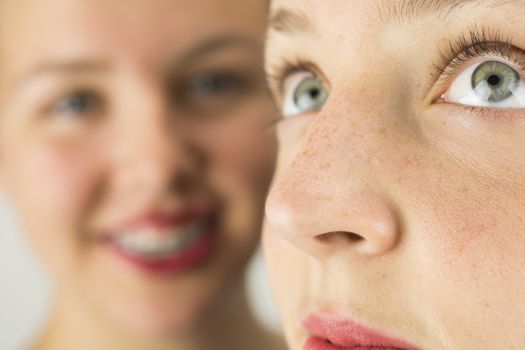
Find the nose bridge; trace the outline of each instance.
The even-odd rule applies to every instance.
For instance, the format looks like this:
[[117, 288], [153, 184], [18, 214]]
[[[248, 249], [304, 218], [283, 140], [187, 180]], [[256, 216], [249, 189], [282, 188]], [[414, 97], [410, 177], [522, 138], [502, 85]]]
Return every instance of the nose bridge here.
[[133, 98], [128, 95], [127, 99], [130, 103], [120, 108], [115, 125], [115, 140], [116, 145], [114, 154], [116, 181], [121, 187], [129, 188], [133, 187], [145, 189], [163, 190], [181, 173], [188, 171], [190, 162], [187, 152], [186, 141], [182, 130], [176, 130], [168, 105], [164, 99], [162, 92], [152, 88], [141, 90], [135, 88], [136, 93]]
[[379, 254], [388, 250], [394, 246], [399, 234], [399, 220], [392, 201], [387, 191], [381, 188], [381, 162], [384, 161], [382, 151], [386, 145], [385, 136], [386, 121], [380, 116], [373, 121], [374, 114], [379, 112], [347, 103], [339, 103], [328, 106], [312, 123], [302, 146], [288, 167], [275, 181], [267, 202], [268, 223], [286, 239], [308, 253], [315, 255], [331, 251], [336, 247], [341, 247], [321, 238], [334, 233], [345, 234], [352, 239], [347, 247], [364, 254]]
[[164, 101], [155, 92], [143, 92], [129, 107], [125, 109], [120, 117], [121, 123], [118, 123], [123, 131], [121, 142], [123, 147], [127, 148], [128, 152], [123, 153], [130, 157], [141, 158], [141, 161], [156, 160], [161, 157], [165, 157], [170, 148], [170, 143], [174, 143], [175, 137], [171, 133], [169, 125], [169, 113], [166, 109]]
[[392, 144], [388, 139], [387, 130], [387, 121], [382, 117], [383, 113], [376, 108], [372, 110], [347, 102], [338, 102], [336, 106], [327, 106], [323, 114], [313, 121], [306, 136], [305, 141], [288, 168], [286, 178], [282, 180], [288, 188], [293, 188], [295, 193], [308, 193], [309, 199], [317, 201], [323, 200], [332, 201], [345, 193], [363, 193], [377, 187], [382, 175], [382, 163], [389, 152], [385, 149]]

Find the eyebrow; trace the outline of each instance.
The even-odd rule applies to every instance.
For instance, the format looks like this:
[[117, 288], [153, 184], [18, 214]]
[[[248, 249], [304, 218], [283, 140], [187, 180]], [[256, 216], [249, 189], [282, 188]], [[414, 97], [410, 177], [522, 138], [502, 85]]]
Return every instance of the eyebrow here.
[[[379, 17], [384, 24], [393, 23], [402, 23], [414, 20], [418, 20], [432, 15], [436, 15], [440, 16], [444, 19], [456, 10], [468, 4], [477, 7], [483, 6], [492, 8], [517, 2], [514, 0], [381, 0], [377, 6], [377, 12]], [[300, 34], [316, 31], [312, 22], [303, 12], [284, 8], [278, 8], [270, 14], [269, 21], [268, 31], [274, 31], [289, 35]]]
[[398, 1], [386, 0], [381, 0], [376, 8], [383, 23], [403, 23], [409, 21], [420, 20], [426, 17], [436, 15], [444, 20], [457, 10], [467, 5], [474, 7], [472, 8], [484, 7], [492, 9], [504, 5], [510, 4], [516, 2], [516, 0], [402, 0]]
[[312, 23], [308, 17], [302, 12], [298, 10], [294, 11], [284, 8], [279, 8], [270, 14], [269, 20], [268, 29], [286, 34], [296, 34], [312, 32], [314, 31], [314, 27]]
[[22, 75], [14, 79], [14, 85], [19, 85], [39, 76], [44, 75], [64, 75], [87, 74], [99, 73], [110, 70], [109, 64], [101, 61], [94, 60], [72, 59], [50, 59], [40, 63]]
[[191, 62], [199, 58], [208, 56], [224, 50], [238, 47], [253, 50], [258, 47], [262, 48], [263, 44], [250, 37], [238, 35], [225, 35], [212, 38], [205, 41], [188, 50], [187, 53], [183, 54], [178, 61], [184, 63]]
[[[24, 73], [13, 79], [13, 86], [16, 87], [22, 85], [35, 78], [48, 75], [63, 75], [100, 74], [111, 70], [111, 65], [103, 60], [78, 58], [49, 58], [39, 63]], [[212, 38], [199, 44], [192, 48], [178, 60], [184, 63], [191, 62], [197, 59], [231, 47], [244, 47], [252, 49], [258, 45], [257, 41], [250, 38], [238, 35], [225, 35]]]

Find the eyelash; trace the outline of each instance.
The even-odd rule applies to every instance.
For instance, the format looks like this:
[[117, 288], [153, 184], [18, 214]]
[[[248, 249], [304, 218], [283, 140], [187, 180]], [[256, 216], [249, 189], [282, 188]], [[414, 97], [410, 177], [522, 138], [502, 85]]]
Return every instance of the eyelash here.
[[269, 71], [267, 75], [268, 85], [270, 86], [271, 90], [278, 93], [277, 97], [282, 96], [284, 85], [285, 80], [291, 75], [295, 73], [302, 72], [309, 72], [316, 75], [317, 69], [314, 64], [299, 59], [292, 61], [293, 60], [284, 59], [281, 63], [275, 66], [271, 66]]
[[[448, 51], [440, 51], [439, 61], [433, 64], [433, 69], [432, 76], [434, 79], [434, 83], [440, 80], [449, 78], [465, 67], [470, 60], [485, 56], [493, 55], [497, 56], [514, 64], [519, 68], [521, 72], [525, 72], [525, 57], [521, 57], [515, 51], [522, 52], [514, 46], [512, 38], [504, 38], [499, 31], [493, 31], [488, 28], [482, 27], [473, 27], [466, 33], [461, 34], [458, 38], [449, 40]], [[268, 79], [268, 84], [279, 100], [283, 97], [284, 83], [289, 76], [297, 72], [309, 72], [319, 77], [319, 69], [312, 63], [298, 59], [294, 60], [290, 60], [284, 59], [281, 63], [270, 67], [267, 75]], [[268, 123], [268, 129], [270, 130], [285, 118], [278, 116]], [[477, 107], [464, 106], [474, 112], [479, 112]]]
[[516, 53], [516, 49], [511, 38], [504, 38], [499, 31], [491, 31], [490, 29], [482, 27], [474, 27], [469, 30], [467, 34], [462, 34], [457, 39], [449, 41], [449, 46], [447, 52], [441, 51], [439, 61], [433, 65], [434, 70], [433, 75], [435, 81], [441, 78], [447, 78], [456, 74], [457, 71], [463, 68], [470, 60], [484, 56], [492, 55], [497, 56], [514, 64], [520, 68], [520, 70], [525, 71], [525, 61], [519, 59]]

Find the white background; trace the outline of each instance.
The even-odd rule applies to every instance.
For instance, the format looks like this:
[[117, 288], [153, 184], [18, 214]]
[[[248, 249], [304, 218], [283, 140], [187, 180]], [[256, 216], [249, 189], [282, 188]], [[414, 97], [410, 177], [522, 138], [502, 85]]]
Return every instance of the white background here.
[[[37, 335], [51, 307], [53, 290], [38, 262], [33, 256], [12, 210], [0, 194], [0, 350], [16, 350], [23, 349], [26, 344]], [[247, 282], [251, 304], [255, 313], [264, 325], [274, 330], [278, 330], [278, 321], [274, 306], [272, 302], [266, 278], [265, 269], [259, 254], [257, 255], [250, 265]]]

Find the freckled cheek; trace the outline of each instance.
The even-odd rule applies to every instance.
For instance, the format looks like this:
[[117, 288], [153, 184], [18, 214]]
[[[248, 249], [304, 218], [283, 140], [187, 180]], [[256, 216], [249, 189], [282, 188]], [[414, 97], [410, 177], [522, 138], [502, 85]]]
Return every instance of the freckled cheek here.
[[[463, 179], [445, 183], [439, 182], [430, 176], [425, 177], [427, 190], [423, 190], [423, 186], [419, 186], [419, 191], [413, 191], [411, 198], [405, 208], [413, 207], [408, 213], [406, 233], [408, 237], [407, 242], [414, 245], [410, 251], [418, 256], [416, 265], [420, 266], [420, 270], [429, 285], [438, 285], [443, 293], [454, 291], [459, 299], [470, 292], [479, 297], [490, 290], [487, 285], [495, 286], [522, 279], [524, 276], [508, 276], [514, 269], [513, 265], [525, 263], [523, 252], [525, 248], [525, 226], [518, 213], [525, 213], [525, 207], [517, 201], [508, 200], [517, 189], [509, 183], [508, 186], [465, 180], [480, 177], [469, 174], [457, 174], [450, 178], [443, 170], [442, 177], [453, 179]], [[474, 298], [466, 297], [464, 302], [471, 302]]]

